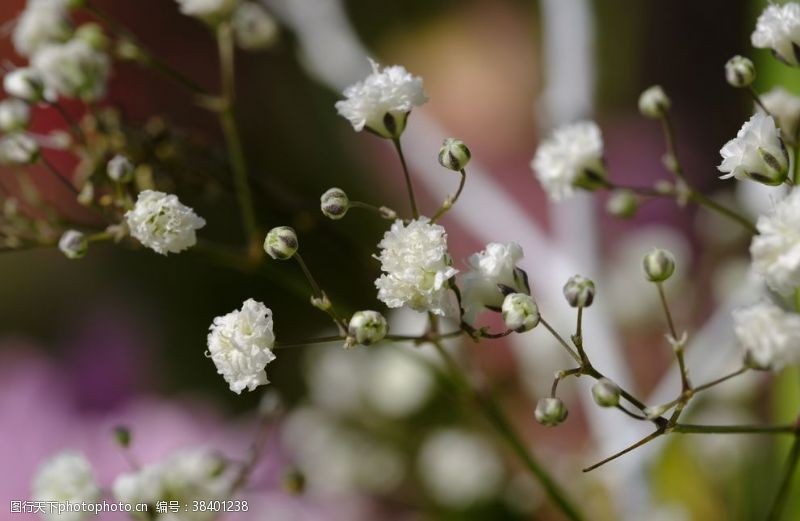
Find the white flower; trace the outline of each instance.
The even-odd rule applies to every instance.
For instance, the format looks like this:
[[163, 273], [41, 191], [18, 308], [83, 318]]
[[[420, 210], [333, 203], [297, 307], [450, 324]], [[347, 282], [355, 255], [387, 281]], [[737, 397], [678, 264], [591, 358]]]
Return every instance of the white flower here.
[[273, 329], [272, 311], [263, 304], [252, 299], [248, 299], [243, 304], [241, 310], [236, 310], [225, 315], [215, 318], [211, 326], [207, 341], [208, 349], [207, 354], [215, 364], [218, 374], [222, 375], [232, 391], [238, 394], [246, 388], [251, 391], [260, 385], [268, 383], [265, 366], [276, 358], [271, 350], [275, 341]]
[[[101, 497], [101, 491], [96, 481], [90, 464], [81, 454], [67, 451], [59, 454], [46, 461], [39, 469], [34, 477], [32, 485], [32, 498], [36, 501], [54, 501], [78, 504], [83, 502], [94, 503]], [[42, 517], [47, 520], [68, 521], [78, 521], [88, 517], [89, 513], [80, 511], [60, 513], [57, 511], [45, 514]]]
[[669, 109], [671, 104], [670, 100], [665, 93], [662, 87], [658, 85], [654, 85], [643, 91], [640, 96], [638, 102], [639, 112], [646, 117], [655, 119], [663, 117]]
[[452, 267], [447, 248], [447, 233], [441, 225], [431, 224], [427, 217], [421, 217], [405, 225], [402, 220], [397, 220], [379, 243], [380, 255], [375, 257], [381, 262], [381, 268], [385, 273], [378, 278], [375, 283], [379, 291], [378, 298], [390, 308], [397, 308], [406, 305], [418, 311], [429, 311], [439, 315], [446, 315], [445, 308], [447, 301], [447, 281], [456, 274], [457, 270]]
[[19, 133], [14, 133], [0, 138], [0, 164], [13, 164], [20, 165], [33, 163], [39, 156], [40, 148], [36, 140], [27, 134]]
[[779, 370], [785, 366], [800, 363], [800, 315], [786, 311], [766, 300], [750, 306], [733, 311], [734, 330], [746, 354], [746, 360], [757, 367], [763, 369]]
[[489, 499], [497, 492], [503, 477], [503, 467], [497, 454], [489, 443], [477, 435], [464, 430], [448, 429], [433, 433], [424, 442], [419, 454], [418, 463], [423, 482], [437, 501], [444, 505], [452, 507], [464, 507]]
[[[791, 94], [781, 87], [776, 87], [766, 93], [760, 95], [761, 100], [771, 115], [776, 118], [784, 139], [790, 142], [796, 142], [798, 137], [798, 123], [800, 123], [800, 97]], [[762, 110], [757, 107], [757, 110]]]
[[501, 307], [503, 319], [505, 324], [508, 329], [513, 331], [522, 332], [530, 330], [537, 326], [540, 320], [540, 316], [538, 307], [532, 296], [523, 293], [511, 293], [505, 297]]
[[0, 101], [0, 129], [4, 132], [14, 132], [22, 130], [26, 128], [30, 122], [31, 112], [28, 104], [20, 99], [11, 98]]
[[63, 42], [69, 38], [72, 31], [65, 0], [29, 0], [25, 9], [18, 18], [12, 34], [11, 39], [16, 50], [22, 56], [30, 57], [46, 44]]
[[558, 201], [570, 197], [574, 192], [575, 187], [591, 189], [604, 179], [605, 173], [603, 162], [603, 141], [599, 127], [592, 121], [582, 121], [560, 127], [547, 139], [539, 145], [531, 164], [540, 182], [552, 200]]
[[88, 240], [84, 234], [75, 230], [67, 230], [62, 235], [58, 244], [59, 249], [68, 259], [77, 259], [82, 257], [86, 254], [88, 247]]
[[408, 113], [416, 106], [420, 106], [426, 102], [427, 98], [424, 92], [422, 79], [411, 74], [403, 66], [391, 66], [381, 69], [375, 61], [370, 60], [373, 71], [365, 80], [347, 87], [343, 93], [346, 99], [338, 101], [335, 106], [339, 114], [349, 120], [355, 130], [360, 131], [366, 128], [385, 138], [398, 138], [404, 130]]
[[134, 177], [135, 166], [129, 158], [120, 154], [116, 154], [107, 164], [106, 173], [112, 181], [123, 183], [128, 182]]
[[771, 117], [760, 112], [752, 116], [740, 129], [736, 137], [724, 145], [720, 151], [723, 161], [718, 167], [718, 171], [725, 172], [720, 178], [725, 179], [733, 177], [737, 179], [745, 179], [749, 178], [768, 185], [778, 185], [784, 181], [788, 172], [789, 161], [788, 154], [780, 137], [780, 133]]
[[236, 6], [238, 0], [177, 0], [181, 12], [187, 16], [191, 16], [211, 22], [225, 17], [231, 13]]
[[4, 90], [11, 96], [21, 99], [30, 103], [37, 103], [45, 99], [51, 99], [53, 96], [51, 92], [46, 89], [43, 77], [40, 73], [32, 68], [29, 67], [25, 68], [18, 68], [6, 74], [3, 79]]
[[479, 312], [488, 307], [497, 311], [503, 303], [504, 295], [497, 286], [501, 284], [521, 292], [527, 290], [522, 272], [518, 270], [516, 265], [523, 257], [522, 248], [515, 242], [508, 243], [489, 243], [483, 251], [471, 255], [468, 260], [470, 270], [462, 277], [462, 301], [465, 311], [465, 320], [471, 323]]
[[755, 271], [763, 277], [770, 288], [779, 293], [786, 296], [791, 295], [800, 285], [800, 192], [796, 189], [779, 202], [775, 204], [771, 212], [760, 217], [756, 224], [759, 234], [754, 236], [750, 247], [750, 251]]
[[[181, 504], [189, 505], [188, 509], [181, 508], [179, 512], [169, 512], [158, 515], [159, 521], [204, 521], [214, 519], [218, 513], [210, 509], [204, 511], [191, 508], [192, 501], [219, 501], [227, 498], [232, 484], [231, 474], [225, 472], [226, 461], [219, 455], [205, 448], [188, 448], [176, 452], [164, 460], [145, 466], [139, 470], [118, 476], [112, 486], [113, 495], [119, 501], [130, 504], [146, 503], [152, 508], [159, 501], [177, 501]], [[149, 519], [145, 513], [139, 513], [137, 519]]]
[[64, 44], [53, 44], [45, 46], [34, 55], [31, 61], [32, 66], [41, 73], [45, 86], [60, 95], [69, 98], [79, 98], [85, 101], [94, 101], [105, 95], [111, 65], [109, 57], [105, 53], [94, 48], [82, 39], [74, 39]]
[[781, 5], [770, 4], [758, 18], [755, 29], [751, 36], [751, 41], [754, 47], [771, 49], [776, 56], [788, 64], [793, 65], [798, 65], [798, 57], [794, 47], [800, 44], [800, 5], [792, 2]]
[[248, 50], [257, 50], [266, 48], [272, 45], [278, 38], [278, 25], [274, 19], [261, 4], [253, 2], [241, 2], [233, 13], [232, 25], [237, 44], [242, 48]]
[[175, 195], [151, 190], [146, 190], [139, 193], [134, 209], [128, 211], [125, 216], [131, 235], [144, 245], [161, 254], [178, 253], [196, 244], [196, 230], [205, 226], [205, 220], [196, 215], [192, 209], [182, 204]]

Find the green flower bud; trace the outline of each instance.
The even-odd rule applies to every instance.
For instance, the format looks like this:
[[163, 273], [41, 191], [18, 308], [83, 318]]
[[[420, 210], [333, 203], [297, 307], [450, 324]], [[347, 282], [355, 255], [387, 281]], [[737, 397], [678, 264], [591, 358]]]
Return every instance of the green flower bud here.
[[621, 391], [618, 385], [609, 379], [605, 378], [602, 378], [594, 383], [591, 390], [593, 398], [596, 404], [602, 407], [614, 407], [618, 405], [620, 399]]
[[651, 252], [646, 255], [643, 260], [643, 266], [647, 279], [652, 282], [663, 282], [670, 278], [675, 269], [675, 260], [673, 255], [669, 252], [662, 249], [654, 248]]
[[630, 218], [635, 215], [639, 205], [637, 196], [631, 190], [616, 190], [607, 201], [606, 206], [607, 213], [619, 218]]
[[748, 58], [737, 55], [728, 60], [725, 66], [725, 74], [727, 83], [734, 87], [739, 88], [747, 87], [751, 85], [755, 79], [756, 75], [755, 67], [752, 61]]
[[88, 249], [88, 240], [84, 234], [75, 230], [68, 230], [63, 233], [59, 241], [58, 246], [61, 252], [69, 259], [75, 259], [82, 258], [86, 253]]
[[348, 323], [348, 341], [345, 347], [352, 347], [355, 345], [370, 345], [379, 342], [385, 337], [388, 332], [388, 325], [386, 320], [380, 312], [369, 310], [355, 312]]
[[438, 158], [440, 165], [454, 171], [460, 171], [466, 167], [471, 157], [471, 153], [467, 146], [461, 140], [453, 138], [446, 138], [440, 149]]
[[559, 398], [551, 397], [539, 399], [534, 414], [536, 421], [543, 425], [550, 426], [555, 426], [563, 422], [568, 417], [568, 411], [563, 402]]
[[530, 330], [536, 327], [540, 320], [540, 316], [537, 304], [531, 296], [523, 293], [509, 293], [504, 299], [501, 308], [503, 319], [507, 328], [514, 331], [523, 332]]
[[270, 230], [265, 239], [263, 247], [267, 254], [272, 258], [276, 260], [287, 260], [293, 257], [297, 251], [299, 246], [298, 239], [295, 231], [291, 227], [285, 226], [280, 226]]
[[657, 119], [665, 116], [671, 105], [670, 99], [669, 99], [660, 85], [654, 85], [642, 92], [639, 98], [638, 105], [640, 113], [644, 116], [653, 119]]
[[595, 294], [595, 286], [593, 281], [580, 275], [574, 275], [568, 280], [563, 289], [563, 293], [565, 298], [571, 307], [588, 307], [592, 304]]
[[327, 217], [333, 220], [337, 220], [343, 218], [349, 209], [349, 199], [346, 193], [342, 190], [338, 188], [331, 188], [321, 195], [321, 212]]

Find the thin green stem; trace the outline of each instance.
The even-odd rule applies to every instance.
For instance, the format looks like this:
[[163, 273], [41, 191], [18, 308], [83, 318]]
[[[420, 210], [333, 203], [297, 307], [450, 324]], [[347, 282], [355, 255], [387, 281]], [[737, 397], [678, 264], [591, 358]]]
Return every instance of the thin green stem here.
[[798, 466], [798, 462], [800, 462], [800, 434], [795, 433], [795, 438], [786, 461], [784, 473], [778, 493], [774, 501], [767, 519], [769, 521], [778, 521], [784, 509], [791, 487], [792, 482]]
[[743, 367], [731, 373], [716, 379], [704, 384], [698, 386], [693, 389], [694, 393], [696, 393], [708, 389], [724, 382], [730, 379], [740, 375], [744, 373], [750, 369], [746, 366]]
[[82, 145], [86, 146], [87, 140], [85, 135], [78, 123], [66, 110], [60, 103], [54, 101], [47, 104], [56, 110], [56, 111], [68, 126], [73, 137], [75, 139]]
[[699, 205], [715, 211], [724, 216], [739, 223], [750, 232], [754, 234], [759, 234], [758, 230], [754, 224], [748, 219], [735, 211], [728, 208], [718, 203], [712, 199], [697, 191], [690, 189], [689, 198]]
[[436, 212], [430, 222], [435, 222], [442, 216], [451, 208], [455, 205], [462, 192], [465, 185], [466, 178], [466, 174], [464, 169], [460, 169], [460, 180], [458, 188], [454, 196], [448, 196], [447, 198], [440, 208]]
[[583, 369], [580, 368], [573, 368], [573, 369], [558, 371], [551, 387], [551, 397], [556, 397], [556, 393], [558, 385], [561, 381], [572, 375], [579, 375]]
[[47, 171], [63, 185], [75, 195], [79, 194], [78, 190], [66, 176], [65, 176], [57, 169], [42, 155], [40, 158], [42, 163], [45, 167]]
[[704, 434], [793, 434], [797, 432], [797, 427], [791, 424], [783, 425], [701, 425], [676, 423], [669, 431], [679, 433]]
[[578, 364], [583, 365], [583, 361], [579, 355], [569, 345], [564, 339], [544, 318], [540, 318], [540, 322], [550, 333], [558, 342]]
[[754, 101], [763, 112], [767, 115], [774, 118], [774, 117], [767, 108], [763, 102], [759, 94], [752, 85], [748, 85], [747, 90], [750, 95]]
[[[681, 342], [676, 330], [668, 303], [665, 291], [662, 282], [655, 282], [656, 286], [658, 290], [659, 296], [673, 342], [677, 343]], [[679, 366], [681, 377], [682, 390], [685, 392], [691, 388], [688, 378], [687, 370], [684, 358], [684, 350], [682, 344], [673, 346]]]
[[414, 191], [409, 171], [403, 151], [400, 138], [394, 138], [392, 141], [398, 154], [402, 167], [409, 199], [413, 218], [419, 218], [419, 213], [415, 198]]
[[283, 342], [276, 341], [273, 349], [282, 349], [300, 347], [311, 345], [344, 341], [346, 339], [340, 335], [331, 335], [328, 336], [299, 341]]
[[583, 469], [583, 472], [589, 472], [634, 450], [646, 444], [664, 434], [664, 429], [659, 429], [619, 452], [616, 453], [590, 466]]

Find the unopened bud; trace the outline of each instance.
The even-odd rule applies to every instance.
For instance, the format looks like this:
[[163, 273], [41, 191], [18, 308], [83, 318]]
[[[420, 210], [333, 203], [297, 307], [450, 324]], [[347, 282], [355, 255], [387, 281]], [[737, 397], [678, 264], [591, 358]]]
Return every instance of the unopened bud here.
[[9, 98], [0, 102], [0, 130], [7, 133], [11, 133], [23, 130], [27, 127], [30, 121], [31, 113], [29, 105], [24, 100], [13, 98]]
[[370, 345], [379, 342], [385, 337], [388, 332], [388, 325], [386, 320], [380, 312], [369, 310], [355, 312], [349, 321], [348, 330], [348, 338], [354, 340], [357, 345]]
[[279, 32], [278, 24], [262, 5], [258, 3], [245, 1], [238, 4], [232, 16], [232, 25], [237, 45], [246, 50], [261, 50], [269, 47], [277, 40]]
[[568, 411], [561, 399], [553, 397], [539, 399], [535, 410], [534, 415], [537, 422], [547, 426], [555, 426], [563, 422], [567, 417]]
[[540, 320], [539, 310], [537, 305], [532, 296], [522, 293], [509, 293], [504, 299], [501, 308], [503, 319], [507, 328], [514, 331], [521, 332], [530, 330], [536, 327]]
[[83, 257], [86, 253], [88, 249], [88, 240], [84, 234], [75, 230], [67, 230], [62, 235], [58, 244], [59, 249], [68, 259], [78, 259]]
[[665, 116], [670, 107], [671, 103], [661, 86], [654, 85], [642, 92], [639, 98], [638, 105], [640, 113], [646, 117], [656, 119], [660, 118]]
[[581, 308], [588, 307], [592, 304], [595, 294], [595, 286], [593, 281], [580, 275], [573, 275], [567, 282], [563, 288], [563, 293], [565, 298], [571, 307]]
[[331, 188], [321, 195], [321, 212], [327, 217], [333, 220], [337, 220], [343, 218], [348, 211], [350, 203], [347, 194], [342, 190], [338, 188]]
[[606, 378], [602, 378], [594, 383], [591, 390], [593, 398], [596, 404], [602, 407], [614, 407], [618, 405], [620, 399], [621, 391], [618, 385], [611, 380]]
[[608, 198], [606, 205], [606, 209], [608, 213], [616, 217], [625, 219], [633, 217], [637, 212], [639, 204], [636, 194], [629, 190], [617, 190]]
[[3, 79], [4, 90], [11, 96], [21, 99], [30, 103], [37, 103], [43, 101], [45, 97], [45, 86], [44, 81], [39, 72], [31, 68], [18, 68], [6, 74]]
[[130, 182], [133, 178], [135, 168], [132, 162], [128, 158], [123, 155], [117, 154], [107, 163], [107, 174], [110, 179], [116, 182], [123, 183]]
[[5, 136], [0, 141], [0, 163], [5, 164], [23, 165], [33, 163], [38, 159], [40, 150], [38, 143], [30, 135], [18, 133]]
[[725, 65], [725, 74], [727, 82], [732, 86], [738, 88], [749, 87], [755, 79], [756, 75], [755, 67], [752, 61], [748, 58], [737, 55], [727, 61]]
[[663, 282], [670, 278], [675, 269], [675, 260], [673, 255], [668, 251], [658, 248], [654, 248], [651, 252], [646, 255], [643, 260], [643, 266], [647, 279], [652, 282]]
[[438, 158], [440, 165], [451, 170], [460, 171], [464, 169], [468, 163], [471, 157], [471, 153], [468, 147], [461, 140], [452, 138], [445, 139], [439, 152]]
[[287, 260], [293, 257], [297, 251], [299, 245], [296, 233], [291, 227], [285, 226], [280, 226], [270, 230], [265, 239], [263, 247], [267, 254], [272, 258], [278, 260]]

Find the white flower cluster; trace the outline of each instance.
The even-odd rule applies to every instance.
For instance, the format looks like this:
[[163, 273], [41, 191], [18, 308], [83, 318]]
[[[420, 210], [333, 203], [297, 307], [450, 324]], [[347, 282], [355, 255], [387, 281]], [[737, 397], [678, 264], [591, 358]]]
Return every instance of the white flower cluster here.
[[[193, 501], [208, 501], [223, 500], [228, 497], [233, 482], [230, 473], [226, 473], [226, 461], [219, 455], [208, 449], [202, 448], [189, 448], [180, 450], [162, 461], [145, 466], [137, 471], [120, 475], [114, 481], [112, 488], [115, 499], [128, 504], [145, 503], [152, 506], [161, 501], [174, 501], [191, 506]], [[202, 511], [189, 508], [185, 510], [181, 508], [179, 512], [170, 512], [158, 515], [160, 521], [206, 521], [216, 518], [218, 513], [211, 510]], [[141, 519], [149, 519], [146, 513], [138, 513]]]
[[[44, 463], [37, 472], [32, 482], [32, 498], [36, 501], [57, 501], [78, 504], [85, 502], [94, 504], [101, 496], [101, 490], [95, 479], [91, 466], [84, 456], [78, 453], [68, 451], [56, 455]], [[90, 513], [80, 511], [60, 513], [57, 511], [43, 515], [46, 520], [69, 521], [79, 521], [88, 517]]]
[[793, 65], [798, 65], [799, 58], [796, 50], [800, 43], [800, 5], [792, 1], [783, 5], [770, 4], [758, 18], [755, 29], [751, 36], [753, 47], [771, 49], [776, 56], [788, 64]]
[[151, 190], [145, 190], [139, 193], [137, 200], [133, 209], [126, 212], [125, 218], [131, 234], [145, 246], [161, 254], [178, 253], [196, 244], [196, 230], [205, 226], [205, 220], [196, 215], [192, 209], [182, 204], [175, 195]]
[[274, 344], [272, 312], [264, 304], [248, 298], [243, 304], [242, 308], [214, 319], [207, 340], [208, 349], [207, 354], [213, 361], [219, 374], [223, 376], [233, 392], [240, 394], [245, 388], [251, 391], [260, 385], [268, 383], [265, 366], [276, 358], [271, 350]]
[[379, 245], [380, 253], [376, 258], [381, 262], [381, 270], [385, 273], [378, 278], [375, 283], [379, 291], [378, 298], [390, 308], [396, 308], [406, 305], [418, 311], [429, 311], [438, 315], [446, 315], [448, 280], [456, 274], [457, 270], [452, 267], [447, 248], [447, 234], [442, 226], [431, 223], [427, 217], [421, 217], [406, 224], [401, 220], [397, 220], [385, 234]]
[[377, 63], [370, 60], [373, 71], [366, 79], [346, 88], [343, 93], [346, 99], [337, 102], [335, 106], [339, 114], [349, 120], [355, 130], [360, 131], [366, 128], [383, 137], [396, 139], [404, 130], [408, 113], [416, 106], [420, 106], [426, 102], [427, 98], [424, 92], [422, 79], [411, 74], [403, 66], [391, 66], [381, 69]]
[[800, 285], [800, 192], [796, 188], [787, 197], [775, 204], [771, 212], [760, 217], [757, 222], [759, 234], [755, 235], [751, 243], [750, 250], [754, 270], [761, 275], [771, 289], [785, 296], [791, 295]]
[[605, 169], [603, 163], [603, 140], [599, 127], [592, 121], [581, 121], [556, 129], [550, 137], [540, 144], [532, 161], [531, 165], [543, 187], [554, 201], [559, 201], [572, 196], [576, 187], [589, 187], [605, 178]]
[[735, 332], [750, 364], [762, 369], [778, 370], [788, 365], [800, 363], [800, 314], [788, 312], [772, 303], [764, 301], [747, 307], [736, 310], [733, 314]]
[[88, 101], [97, 100], [104, 96], [110, 69], [110, 59], [105, 53], [97, 50], [82, 39], [73, 39], [63, 44], [48, 45], [39, 50], [33, 57], [31, 61], [32, 66], [41, 73], [46, 86], [62, 96], [69, 98], [78, 98]]
[[67, 0], [28, 0], [25, 10], [19, 16], [11, 36], [12, 42], [17, 52], [22, 56], [31, 57], [45, 45], [63, 42], [70, 38], [72, 28], [69, 18]]
[[468, 260], [470, 270], [462, 278], [462, 301], [465, 311], [465, 319], [469, 324], [473, 322], [478, 313], [487, 308], [498, 311], [505, 297], [497, 285], [503, 285], [512, 289], [516, 292], [523, 292], [527, 290], [523, 273], [515, 266], [523, 257], [522, 248], [515, 242], [510, 243], [491, 243], [486, 246], [485, 250], [472, 254]]
[[789, 157], [778, 130], [772, 117], [761, 113], [756, 113], [741, 127], [736, 137], [724, 145], [720, 151], [723, 161], [718, 167], [719, 171], [726, 173], [719, 178], [726, 179], [732, 177], [740, 180], [749, 178], [768, 185], [774, 185], [781, 184], [786, 178], [789, 166]]

